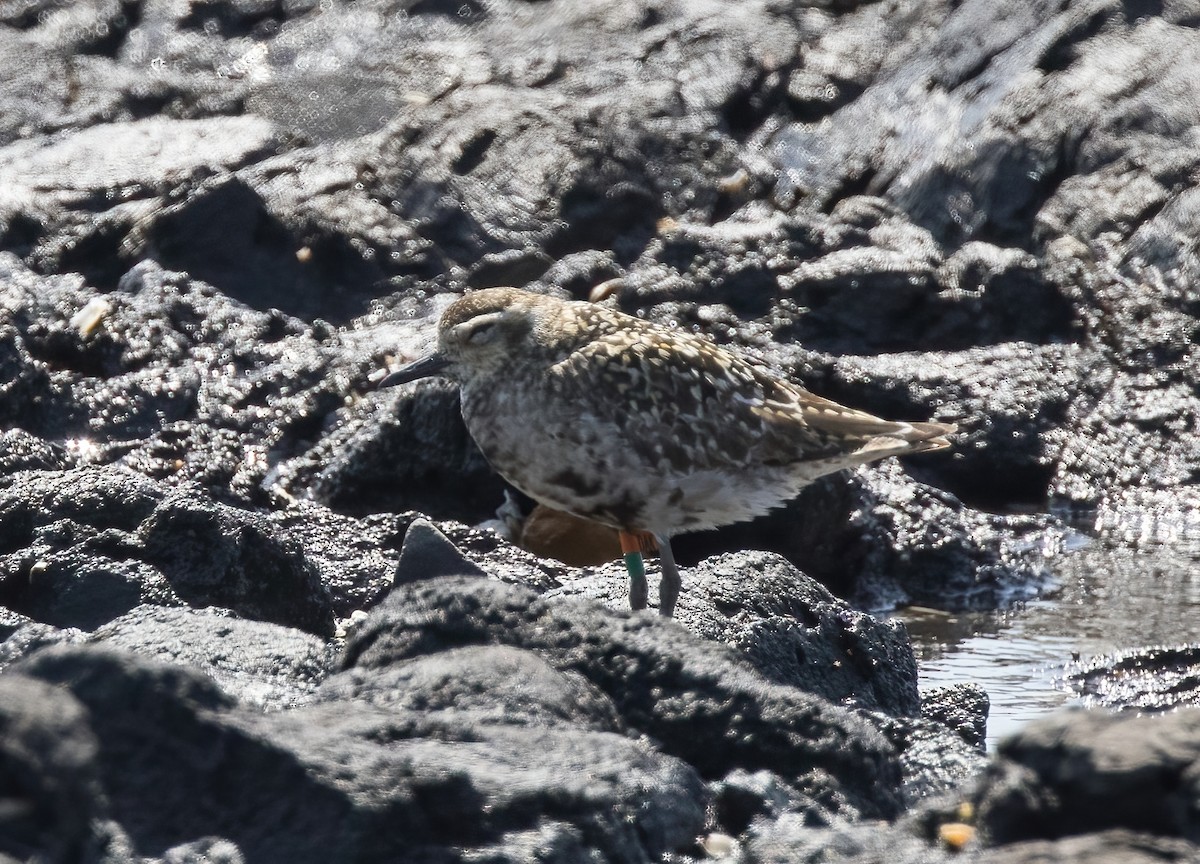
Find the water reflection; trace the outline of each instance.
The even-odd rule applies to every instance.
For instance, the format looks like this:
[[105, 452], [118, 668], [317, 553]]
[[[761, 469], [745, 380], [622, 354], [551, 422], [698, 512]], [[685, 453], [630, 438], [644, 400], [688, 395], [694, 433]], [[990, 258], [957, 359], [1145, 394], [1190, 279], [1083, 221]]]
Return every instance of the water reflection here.
[[1063, 682], [1064, 672], [1069, 662], [1115, 651], [1155, 645], [1175, 645], [1200, 640], [1200, 557], [1191, 549], [1152, 548], [1141, 552], [1108, 549], [1099, 541], [1085, 549], [1061, 556], [1050, 564], [1058, 584], [1051, 595], [998, 611], [951, 614], [934, 610], [910, 608], [897, 611], [894, 616], [905, 622], [911, 634], [925, 688], [971, 680], [986, 689], [992, 701], [987, 733], [989, 747], [1033, 719], [1076, 699]]

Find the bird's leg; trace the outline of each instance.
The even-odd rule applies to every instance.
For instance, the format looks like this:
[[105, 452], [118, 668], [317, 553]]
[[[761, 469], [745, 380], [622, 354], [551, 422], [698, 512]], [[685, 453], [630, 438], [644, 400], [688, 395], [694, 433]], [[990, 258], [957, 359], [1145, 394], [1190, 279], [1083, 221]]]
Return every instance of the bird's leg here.
[[647, 608], [648, 600], [648, 587], [644, 562], [642, 555], [643, 541], [641, 533], [622, 531], [618, 533], [626, 569], [630, 578], [629, 598], [631, 610], [638, 611]]
[[681, 589], [681, 578], [671, 549], [669, 535], [657, 535], [656, 538], [660, 553], [661, 574], [659, 588], [659, 615], [666, 617], [673, 617], [674, 608]]

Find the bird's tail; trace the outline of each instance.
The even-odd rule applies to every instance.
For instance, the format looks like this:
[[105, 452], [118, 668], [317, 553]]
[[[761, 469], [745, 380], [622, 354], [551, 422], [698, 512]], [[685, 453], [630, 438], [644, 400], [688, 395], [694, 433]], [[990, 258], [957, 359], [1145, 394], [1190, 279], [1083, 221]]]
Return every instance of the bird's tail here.
[[952, 445], [947, 436], [957, 431], [956, 425], [931, 422], [913, 422], [911, 423], [897, 423], [895, 430], [873, 437], [853, 453], [856, 462], [863, 464], [896, 455], [907, 455], [946, 449]]

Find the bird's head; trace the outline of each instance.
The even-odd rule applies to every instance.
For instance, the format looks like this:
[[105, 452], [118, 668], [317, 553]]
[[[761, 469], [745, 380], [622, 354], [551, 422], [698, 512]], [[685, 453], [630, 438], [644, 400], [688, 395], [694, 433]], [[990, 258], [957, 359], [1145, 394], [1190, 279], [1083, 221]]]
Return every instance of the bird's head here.
[[454, 302], [443, 313], [438, 324], [438, 346], [435, 352], [393, 372], [380, 382], [379, 387], [390, 387], [438, 374], [464, 385], [505, 372], [512, 364], [515, 357], [529, 357], [551, 348], [546, 343], [556, 329], [552, 323], [563, 303], [552, 298], [510, 288], [494, 288], [475, 291]]

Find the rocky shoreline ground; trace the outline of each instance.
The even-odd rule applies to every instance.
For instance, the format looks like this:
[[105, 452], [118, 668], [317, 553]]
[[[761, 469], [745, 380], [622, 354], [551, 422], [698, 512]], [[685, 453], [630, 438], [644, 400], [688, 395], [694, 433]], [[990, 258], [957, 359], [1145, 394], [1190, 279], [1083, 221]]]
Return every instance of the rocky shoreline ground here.
[[[1094, 707], [1056, 713], [985, 752], [988, 694], [971, 681], [924, 691], [904, 625], [866, 611], [908, 603], [950, 610], [997, 608], [1042, 594], [1064, 570], [1116, 555], [1133, 579], [1146, 549], [1168, 550], [1186, 568], [1200, 556], [1200, 304], [1194, 179], [1200, 166], [1200, 14], [1185, 4], [787, 3], [368, 0], [6, 0], [0, 13], [0, 862], [606, 861], [885, 862], [1200, 861], [1200, 605], [1178, 609], [1178, 640], [1078, 661], [1069, 674]], [[707, 333], [832, 399], [890, 417], [958, 423], [954, 452], [877, 465], [824, 481], [766, 519], [676, 541], [687, 587], [674, 622], [627, 611], [620, 564], [572, 567], [517, 547], [495, 531], [507, 492], [467, 437], [448, 383], [375, 390], [387, 368], [421, 353], [440, 308], [463, 291], [505, 283], [577, 298], [602, 295], [624, 311]], [[1084, 512], [1091, 558], [1071, 557]]]

